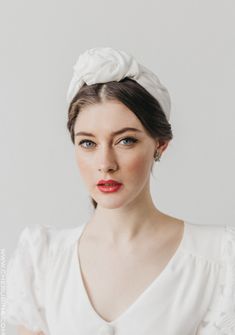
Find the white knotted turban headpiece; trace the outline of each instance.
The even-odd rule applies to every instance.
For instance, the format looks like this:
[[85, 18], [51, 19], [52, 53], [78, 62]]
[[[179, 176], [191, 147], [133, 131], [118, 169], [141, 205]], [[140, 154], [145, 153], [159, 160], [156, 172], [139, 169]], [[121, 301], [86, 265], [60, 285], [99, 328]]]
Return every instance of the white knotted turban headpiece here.
[[103, 83], [111, 81], [119, 81], [126, 77], [129, 77], [137, 82], [148, 91], [151, 95], [155, 97], [161, 106], [168, 120], [170, 117], [170, 113], [171, 103], [169, 94], [166, 88], [161, 83], [158, 77], [154, 73], [144, 66], [137, 62], [137, 61], [132, 55], [120, 50], [109, 47], [98, 47], [96, 48], [89, 49], [80, 55], [76, 63], [73, 67], [73, 76], [68, 89], [66, 97], [68, 103], [70, 103], [73, 98], [84, 84], [91, 85], [97, 83]]

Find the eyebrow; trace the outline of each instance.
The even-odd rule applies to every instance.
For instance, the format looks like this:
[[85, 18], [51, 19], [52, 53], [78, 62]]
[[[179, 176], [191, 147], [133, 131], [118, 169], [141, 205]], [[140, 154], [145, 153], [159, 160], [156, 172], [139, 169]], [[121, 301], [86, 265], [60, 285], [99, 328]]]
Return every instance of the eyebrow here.
[[[123, 128], [117, 131], [115, 131], [111, 133], [112, 136], [117, 135], [118, 135], [127, 131], [133, 131], [142, 132], [142, 131], [136, 128], [130, 127], [127, 127]], [[87, 136], [96, 137], [91, 133], [81, 131], [79, 132], [78, 132], [74, 135], [77, 136], [82, 135]]]

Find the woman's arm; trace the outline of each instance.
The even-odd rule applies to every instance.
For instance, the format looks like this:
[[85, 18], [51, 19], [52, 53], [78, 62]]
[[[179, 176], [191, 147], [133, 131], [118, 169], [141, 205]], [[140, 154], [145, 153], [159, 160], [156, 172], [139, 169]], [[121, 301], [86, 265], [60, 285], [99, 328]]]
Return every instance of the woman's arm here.
[[34, 332], [30, 331], [26, 328], [25, 327], [20, 325], [21, 326], [17, 326], [17, 331], [19, 335], [44, 335], [44, 333], [42, 332]]

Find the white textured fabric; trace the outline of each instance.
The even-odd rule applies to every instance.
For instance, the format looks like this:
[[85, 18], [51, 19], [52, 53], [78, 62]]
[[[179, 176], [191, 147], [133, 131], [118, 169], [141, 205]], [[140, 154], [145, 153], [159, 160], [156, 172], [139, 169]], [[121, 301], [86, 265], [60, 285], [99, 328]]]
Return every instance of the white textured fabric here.
[[[168, 335], [235, 335], [235, 227], [229, 226], [201, 225], [185, 221], [185, 228], [183, 238], [175, 253], [161, 273], [121, 315], [111, 322], [105, 321], [92, 306], [83, 282], [77, 251], [78, 241], [87, 223], [75, 228], [59, 229], [48, 226], [37, 225], [25, 228], [20, 236], [17, 248], [8, 264], [7, 281], [8, 302], [7, 319], [9, 323], [25, 325], [29, 329], [33, 331], [42, 330], [45, 335], [95, 335], [147, 335], [163, 334]], [[95, 265], [95, 254], [92, 260]]]
[[166, 88], [162, 84], [156, 74], [141, 64], [129, 53], [109, 47], [98, 47], [96, 48], [88, 49], [79, 56], [77, 61], [73, 68], [73, 76], [68, 89], [66, 97], [68, 103], [70, 103], [84, 83], [91, 85], [97, 83], [103, 83], [111, 81], [119, 81], [126, 77], [129, 77], [137, 82], [156, 98], [161, 106], [168, 120], [170, 117], [170, 113], [171, 103], [169, 94]]
[[7, 265], [6, 287], [7, 295], [7, 318], [8, 322], [17, 325], [24, 325], [29, 329], [33, 331], [42, 331], [46, 334], [49, 333], [48, 330], [45, 318], [44, 301], [44, 275], [48, 272], [47, 267], [48, 247], [49, 243], [48, 239], [49, 227], [37, 225], [33, 227], [26, 227], [21, 233], [15, 250]]
[[226, 265], [226, 271], [223, 271], [222, 275], [222, 279], [218, 287], [218, 293], [214, 296], [214, 300], [207, 312], [200, 326], [200, 335], [235, 335], [235, 227], [230, 226], [226, 226], [226, 231], [224, 237], [224, 241], [222, 245], [221, 258], [222, 262]]

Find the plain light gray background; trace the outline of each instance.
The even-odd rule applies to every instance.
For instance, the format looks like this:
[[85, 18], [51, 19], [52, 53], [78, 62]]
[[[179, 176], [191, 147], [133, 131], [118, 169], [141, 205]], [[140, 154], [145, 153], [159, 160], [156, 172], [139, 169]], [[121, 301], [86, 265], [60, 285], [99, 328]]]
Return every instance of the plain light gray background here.
[[[0, 198], [1, 208], [1, 247], [6, 248], [7, 258], [11, 254], [21, 230], [28, 224], [51, 224], [60, 227], [79, 225], [93, 213], [86, 187], [80, 177], [75, 161], [74, 148], [66, 128], [67, 116], [66, 92], [72, 76], [72, 68], [79, 54], [89, 48], [100, 46], [109, 46], [122, 49], [133, 54], [139, 61], [154, 71], [170, 92], [172, 103], [171, 121], [174, 137], [159, 163], [155, 164], [151, 186], [153, 198], [158, 208], [166, 213], [201, 224], [235, 224], [234, 187], [235, 155], [235, 115], [234, 89], [235, 67], [235, 4], [233, 0], [123, 1], [102, 0], [98, 1], [1, 1], [0, 21], [1, 47], [0, 78], [1, 98], [0, 102], [1, 188]], [[9, 327], [7, 334], [14, 334], [14, 328]]]

